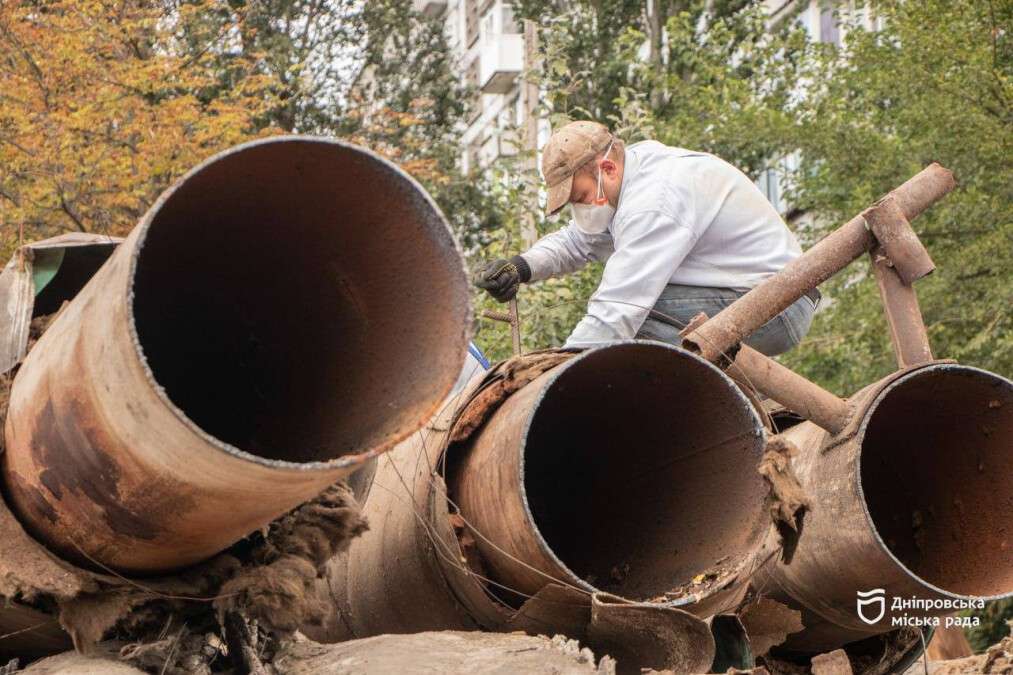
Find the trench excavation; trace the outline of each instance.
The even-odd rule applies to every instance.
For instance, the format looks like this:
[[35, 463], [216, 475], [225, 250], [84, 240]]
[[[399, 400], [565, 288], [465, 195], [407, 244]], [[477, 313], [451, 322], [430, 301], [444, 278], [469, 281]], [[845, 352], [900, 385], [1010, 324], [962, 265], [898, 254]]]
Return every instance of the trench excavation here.
[[921, 369], [895, 382], [881, 394], [867, 413], [860, 451], [860, 484], [866, 512], [880, 539], [905, 569], [923, 582], [946, 592], [962, 596], [995, 597], [1013, 592], [1013, 526], [1008, 515], [1013, 512], [1013, 484], [1007, 479], [1013, 472], [1013, 453], [1008, 441], [1013, 435], [1013, 386], [1008, 379], [988, 372], [959, 365], [941, 364]]
[[735, 570], [756, 548], [769, 525], [764, 507], [766, 488], [756, 468], [765, 445], [761, 422], [746, 398], [726, 375], [702, 359], [679, 348], [649, 343], [627, 343], [591, 350], [553, 369], [509, 398], [461, 450], [460, 464], [450, 477], [451, 495], [477, 533], [477, 545], [494, 581], [531, 595], [554, 579], [589, 590], [603, 590], [634, 600], [670, 600], [664, 595], [705, 572]]

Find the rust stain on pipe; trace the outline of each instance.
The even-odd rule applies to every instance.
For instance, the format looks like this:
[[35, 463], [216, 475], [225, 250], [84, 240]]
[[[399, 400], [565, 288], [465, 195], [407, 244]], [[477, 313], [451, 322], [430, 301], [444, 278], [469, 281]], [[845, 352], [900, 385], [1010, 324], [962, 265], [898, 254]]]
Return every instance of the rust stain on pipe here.
[[[941, 601], [990, 600], [1013, 595], [1013, 533], [1009, 526], [1009, 514], [1013, 508], [1013, 452], [1013, 384], [1007, 378], [979, 369], [947, 363], [931, 363], [895, 374], [852, 397], [858, 413], [841, 437], [833, 438], [811, 423], [803, 423], [784, 432], [801, 450], [792, 465], [814, 503], [790, 566], [771, 560], [754, 580], [755, 587], [802, 610], [805, 630], [790, 636], [785, 648], [810, 653], [827, 651], [856, 640], [893, 630], [892, 619], [902, 613], [891, 611], [892, 597]], [[886, 616], [873, 626], [860, 620], [856, 612], [856, 592], [884, 588], [886, 597]], [[941, 606], [930, 609], [908, 609], [909, 617], [941, 616], [955, 611]]]
[[[306, 137], [278, 137], [239, 146], [204, 162], [164, 193], [116, 252], [46, 332], [25, 361], [13, 384], [2, 467], [7, 499], [26, 528], [52, 550], [79, 564], [99, 564], [139, 574], [176, 568], [207, 558], [301, 502], [422, 426], [452, 386], [466, 354], [469, 301], [463, 263], [444, 218], [421, 187], [397, 167], [369, 151], [336, 141]], [[391, 268], [424, 270], [428, 283], [407, 289]]]
[[886, 257], [876, 248], [870, 254], [873, 269], [883, 304], [892, 344], [898, 365], [901, 369], [932, 361], [931, 347], [914, 288], [902, 280], [899, 273]]
[[[876, 243], [865, 216], [879, 207], [878, 203], [828, 235], [777, 273], [762, 282], [687, 337], [683, 344], [713, 363], [721, 360], [743, 339], [784, 310], [806, 293], [828, 279], [871, 248]], [[887, 195], [909, 222], [953, 189], [955, 183], [952, 173], [938, 164], [933, 163]]]
[[[764, 518], [766, 488], [756, 468], [764, 447], [763, 427], [756, 413], [734, 383], [717, 368], [685, 350], [656, 343], [625, 343], [587, 352], [551, 370], [506, 400], [459, 451], [458, 466], [451, 455], [448, 490], [471, 529], [491, 579], [524, 595], [534, 595], [552, 581], [591, 592], [601, 590], [635, 600], [654, 600], [725, 560], [736, 571], [757, 548], [770, 523]], [[709, 616], [740, 591], [742, 585], [730, 584], [677, 600], [699, 616]]]
[[832, 433], [836, 433], [845, 428], [851, 416], [851, 411], [847, 402], [772, 359], [743, 344], [728, 372], [734, 379], [742, 381], [745, 386], [753, 388]]
[[908, 285], [926, 276], [935, 270], [935, 265], [926, 249], [914, 231], [896, 199], [888, 195], [864, 214], [866, 221], [876, 240], [876, 244], [881, 253], [887, 257], [903, 282]]

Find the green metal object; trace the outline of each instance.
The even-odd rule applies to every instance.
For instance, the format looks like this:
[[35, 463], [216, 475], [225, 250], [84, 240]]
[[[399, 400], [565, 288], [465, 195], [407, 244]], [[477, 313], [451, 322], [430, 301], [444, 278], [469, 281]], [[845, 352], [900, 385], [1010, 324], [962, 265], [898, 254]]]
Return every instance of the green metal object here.
[[47, 285], [51, 282], [58, 272], [65, 256], [65, 248], [58, 247], [40, 249], [34, 250], [34, 259], [32, 263], [32, 272], [35, 296], [38, 296]]

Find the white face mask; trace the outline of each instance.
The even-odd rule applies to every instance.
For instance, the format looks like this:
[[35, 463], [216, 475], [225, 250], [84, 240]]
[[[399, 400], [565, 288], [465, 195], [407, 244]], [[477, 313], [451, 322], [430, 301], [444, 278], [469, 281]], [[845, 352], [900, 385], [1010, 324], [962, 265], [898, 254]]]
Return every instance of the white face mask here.
[[[599, 162], [597, 177], [597, 185], [596, 196], [592, 204], [575, 203], [570, 205], [574, 221], [578, 229], [587, 234], [601, 234], [608, 230], [614, 218], [616, 209], [609, 204], [604, 194], [602, 183], [602, 170]], [[608, 156], [613, 144], [611, 141], [603, 156], [602, 162]]]
[[581, 204], [570, 204], [574, 221], [578, 229], [587, 234], [600, 234], [606, 232], [611, 224], [615, 214], [615, 209], [610, 205]]

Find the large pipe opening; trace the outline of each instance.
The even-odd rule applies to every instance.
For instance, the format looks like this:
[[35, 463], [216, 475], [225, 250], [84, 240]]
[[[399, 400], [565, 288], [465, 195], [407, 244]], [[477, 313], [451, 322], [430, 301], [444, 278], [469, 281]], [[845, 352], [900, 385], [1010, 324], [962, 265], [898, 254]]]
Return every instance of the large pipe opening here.
[[467, 286], [462, 263], [443, 217], [418, 185], [391, 164], [362, 149], [323, 139], [285, 138], [245, 145], [198, 168], [167, 197], [147, 223], [133, 281], [133, 316], [141, 350], [155, 379], [172, 402], [206, 434], [265, 459], [301, 462], [324, 461], [393, 444], [427, 419], [454, 382], [466, 349]]
[[756, 469], [763, 450], [762, 423], [734, 383], [716, 368], [683, 350], [653, 344], [629, 343], [592, 351], [564, 366], [545, 391], [531, 419], [523, 452], [523, 487], [534, 524], [555, 556], [578, 577], [592, 586], [636, 600], [654, 599], [688, 582], [703, 571], [735, 566], [757, 544], [765, 529], [763, 502], [767, 491]]
[[1013, 453], [1009, 444], [1013, 434], [1013, 383], [998, 375], [965, 366], [939, 364], [915, 371], [886, 388], [867, 414], [860, 456], [860, 485], [868, 516], [882, 541], [893, 555], [913, 575], [943, 591], [964, 596], [990, 597], [1013, 593], [1013, 481]]

